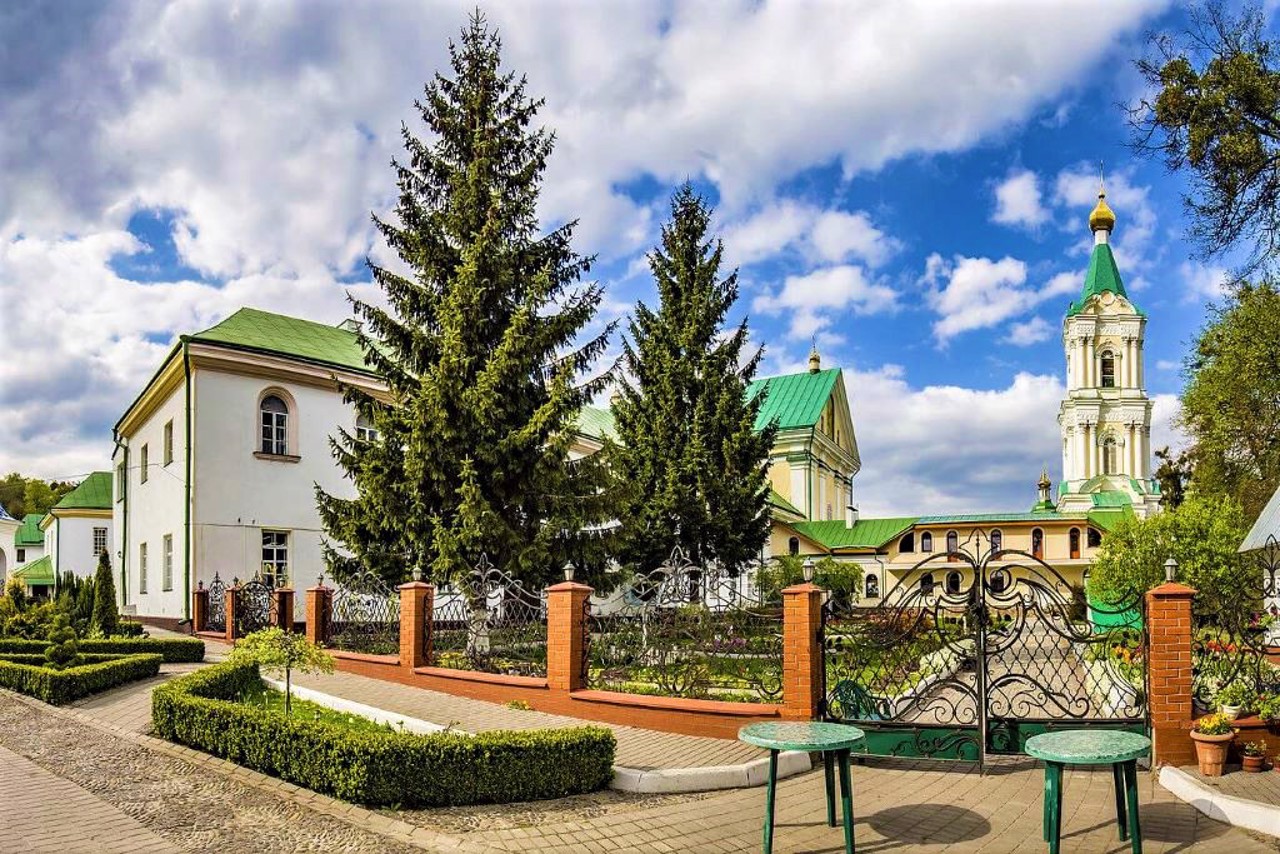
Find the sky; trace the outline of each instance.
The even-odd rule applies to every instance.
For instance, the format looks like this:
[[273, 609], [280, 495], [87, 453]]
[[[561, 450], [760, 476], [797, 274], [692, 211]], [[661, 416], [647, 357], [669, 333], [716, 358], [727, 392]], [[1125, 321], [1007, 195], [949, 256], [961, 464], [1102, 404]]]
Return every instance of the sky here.
[[[1184, 12], [1160, 0], [1041, 0], [685, 3], [584, 1], [492, 3], [481, 8], [503, 37], [505, 66], [527, 75], [530, 93], [547, 101], [538, 118], [558, 135], [539, 206], [545, 227], [577, 219], [576, 249], [598, 257], [592, 275], [607, 291], [597, 325], [655, 298], [646, 263], [675, 186], [688, 179], [714, 203], [727, 263], [739, 268], [742, 293], [732, 318], [747, 316], [767, 374], [801, 370], [815, 341], [825, 366], [842, 366], [863, 465], [854, 487], [862, 515], [1026, 510], [1042, 466], [1060, 471], [1057, 407], [1064, 393], [1061, 325], [1066, 306], [1080, 290], [1091, 244], [1086, 222], [1102, 171], [1118, 222], [1112, 243], [1129, 294], [1148, 315], [1145, 376], [1155, 405], [1153, 446], [1179, 443], [1174, 423], [1184, 353], [1221, 289], [1224, 269], [1201, 260], [1184, 238], [1181, 177], [1133, 154], [1124, 106], [1144, 93], [1132, 61], [1145, 53], [1148, 33], [1181, 28]], [[205, 329], [244, 305], [335, 323], [347, 316], [347, 295], [377, 300], [364, 262], [391, 263], [369, 220], [392, 206], [401, 123], [425, 135], [412, 106], [475, 5], [427, 0], [356, 3], [321, 0], [19, 3], [0, 8], [0, 308], [6, 355], [0, 362], [0, 470], [63, 479], [110, 467], [112, 425], [158, 366], [177, 335]]]

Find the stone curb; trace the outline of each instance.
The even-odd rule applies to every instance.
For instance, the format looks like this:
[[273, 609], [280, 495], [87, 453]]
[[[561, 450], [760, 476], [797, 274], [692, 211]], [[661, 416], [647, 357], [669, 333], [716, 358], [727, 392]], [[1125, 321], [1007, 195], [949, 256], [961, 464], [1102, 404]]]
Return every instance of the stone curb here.
[[1174, 766], [1164, 766], [1159, 772], [1159, 782], [1167, 790], [1205, 815], [1213, 819], [1275, 837], [1280, 837], [1280, 807], [1224, 794], [1202, 783], [1189, 774]]
[[103, 722], [80, 710], [52, 706], [9, 690], [0, 689], [3, 695], [43, 712], [69, 719], [145, 748], [219, 774], [343, 822], [361, 831], [377, 834], [420, 849], [433, 852], [449, 851], [470, 854], [498, 854], [496, 849], [406, 822], [360, 806], [309, 790], [209, 754]]

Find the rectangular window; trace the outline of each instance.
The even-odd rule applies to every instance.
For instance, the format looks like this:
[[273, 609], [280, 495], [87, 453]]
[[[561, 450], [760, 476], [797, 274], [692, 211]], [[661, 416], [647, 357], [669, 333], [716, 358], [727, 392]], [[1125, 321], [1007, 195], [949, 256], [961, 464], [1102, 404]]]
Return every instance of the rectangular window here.
[[164, 425], [163, 432], [163, 464], [166, 466], [173, 462], [173, 421], [171, 420]]
[[149, 456], [148, 445], [142, 444], [140, 451], [140, 483], [146, 483], [148, 479], [148, 466]]
[[139, 594], [146, 594], [148, 591], [148, 569], [147, 565], [148, 553], [148, 545], [144, 542], [139, 545], [139, 561], [138, 590]]
[[126, 490], [126, 467], [123, 461], [117, 465], [116, 474], [116, 502], [124, 501]]
[[162, 590], [170, 592], [173, 588], [173, 538], [171, 534], [165, 534], [163, 540]]
[[16, 559], [18, 563], [23, 563], [26, 559], [26, 552], [25, 548], [16, 548]]
[[107, 551], [107, 533], [108, 529], [105, 527], [95, 527], [93, 530], [93, 555], [95, 558], [100, 556]]
[[262, 576], [264, 581], [275, 588], [285, 587], [288, 583], [288, 531], [262, 530]]

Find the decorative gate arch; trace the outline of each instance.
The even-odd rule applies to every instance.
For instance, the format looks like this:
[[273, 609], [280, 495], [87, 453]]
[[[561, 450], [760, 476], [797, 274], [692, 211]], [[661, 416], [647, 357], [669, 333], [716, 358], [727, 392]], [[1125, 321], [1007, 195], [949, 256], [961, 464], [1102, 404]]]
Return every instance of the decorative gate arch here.
[[988, 754], [1021, 753], [1027, 737], [1057, 728], [1095, 727], [1146, 731], [1146, 638], [1142, 599], [1106, 606], [1088, 602], [1084, 592], [1042, 560], [1027, 552], [992, 547], [981, 533], [956, 549], [928, 557], [895, 579], [886, 578], [884, 596], [875, 607], [827, 605], [824, 609], [823, 636], [826, 718], [860, 725], [868, 734], [868, 752], [883, 755], [983, 761]]

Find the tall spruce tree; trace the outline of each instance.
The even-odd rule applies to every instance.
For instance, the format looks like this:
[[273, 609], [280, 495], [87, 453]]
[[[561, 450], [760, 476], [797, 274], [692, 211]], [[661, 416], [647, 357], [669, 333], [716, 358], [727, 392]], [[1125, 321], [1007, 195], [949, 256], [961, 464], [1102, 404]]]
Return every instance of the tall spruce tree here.
[[571, 250], [572, 222], [542, 235], [535, 213], [540, 183], [555, 137], [545, 129], [530, 129], [543, 102], [526, 96], [524, 79], [500, 70], [500, 40], [477, 12], [450, 49], [451, 75], [437, 74], [416, 107], [430, 135], [425, 141], [403, 126], [407, 162], [393, 161], [399, 193], [394, 222], [373, 217], [378, 229], [408, 270], [406, 274], [370, 263], [374, 279], [386, 296], [388, 309], [354, 300], [355, 314], [362, 322], [358, 338], [368, 363], [385, 379], [390, 393], [383, 399], [349, 386], [343, 391], [358, 413], [370, 419], [377, 435], [357, 438], [342, 430], [331, 442], [336, 459], [357, 488], [357, 498], [345, 499], [317, 490], [319, 509], [331, 545], [326, 547], [328, 565], [339, 577], [363, 568], [398, 581], [419, 570], [424, 578], [447, 580], [475, 565], [481, 555], [516, 576], [539, 583], [558, 573], [595, 501], [595, 482], [567, 460], [573, 423], [582, 405], [600, 391], [609, 374], [583, 379], [605, 347], [612, 325], [574, 345], [595, 314], [602, 292], [596, 284], [580, 284], [592, 261]]
[[648, 572], [666, 560], [678, 545], [695, 564], [714, 563], [733, 572], [758, 554], [769, 533], [767, 462], [777, 428], [773, 424], [758, 432], [754, 428], [763, 397], [747, 400], [745, 393], [762, 355], [760, 348], [743, 361], [748, 332], [746, 319], [725, 335], [724, 319], [738, 297], [737, 271], [721, 279], [722, 244], [708, 235], [711, 209], [687, 183], [673, 195], [670, 221], [662, 228], [661, 243], [648, 257], [659, 298], [657, 311], [638, 303], [624, 345], [623, 362], [629, 374], [614, 405], [619, 446], [611, 449], [615, 470], [623, 489], [619, 558], [625, 565]]

